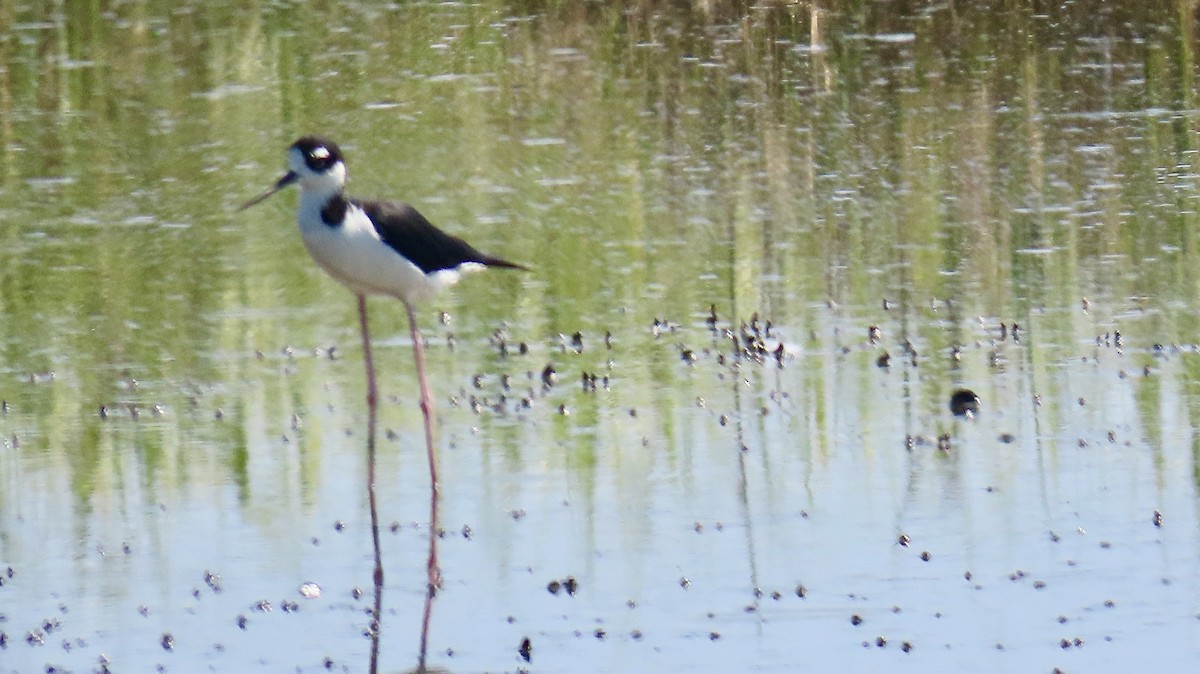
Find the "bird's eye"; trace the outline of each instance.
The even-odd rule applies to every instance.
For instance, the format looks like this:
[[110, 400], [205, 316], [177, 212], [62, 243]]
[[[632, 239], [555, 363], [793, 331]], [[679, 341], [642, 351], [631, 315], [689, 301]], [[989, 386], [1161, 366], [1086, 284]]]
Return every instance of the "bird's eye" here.
[[315, 171], [323, 171], [327, 169], [332, 162], [333, 156], [329, 149], [323, 146], [317, 146], [308, 152], [306, 162], [311, 169]]

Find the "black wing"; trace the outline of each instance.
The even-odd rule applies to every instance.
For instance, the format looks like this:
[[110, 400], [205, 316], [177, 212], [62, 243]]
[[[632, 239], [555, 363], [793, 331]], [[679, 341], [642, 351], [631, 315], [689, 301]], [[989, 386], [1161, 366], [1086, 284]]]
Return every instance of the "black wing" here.
[[453, 269], [465, 263], [478, 263], [486, 266], [525, 269], [523, 266], [481, 253], [461, 238], [445, 233], [432, 224], [412, 206], [404, 203], [353, 199], [349, 202], [363, 209], [371, 220], [382, 241], [421, 269], [426, 274], [447, 269]]

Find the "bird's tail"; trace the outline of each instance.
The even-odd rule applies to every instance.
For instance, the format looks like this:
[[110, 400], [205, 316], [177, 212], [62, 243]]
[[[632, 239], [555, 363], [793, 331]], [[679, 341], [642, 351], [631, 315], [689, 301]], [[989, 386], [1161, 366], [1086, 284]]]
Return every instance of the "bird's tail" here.
[[482, 256], [477, 262], [487, 267], [498, 268], [506, 268], [527, 271], [531, 271], [529, 268], [523, 265], [507, 261], [499, 258], [487, 256]]

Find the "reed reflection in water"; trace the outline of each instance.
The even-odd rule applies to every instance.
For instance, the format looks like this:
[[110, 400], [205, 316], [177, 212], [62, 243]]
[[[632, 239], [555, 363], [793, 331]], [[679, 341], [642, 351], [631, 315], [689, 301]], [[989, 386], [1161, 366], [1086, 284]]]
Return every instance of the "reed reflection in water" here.
[[[532, 263], [534, 277], [474, 279], [423, 312], [442, 423], [442, 554], [447, 581], [430, 624], [430, 664], [456, 669], [817, 669], [1174, 670], [1194, 659], [1198, 370], [1194, 2], [1042, 6], [963, 2], [942, 6], [563, 4], [249, 6], [240, 2], [70, 5], [0, 4], [0, 434], [1, 672], [132, 667], [325, 670], [369, 663], [369, 514], [355, 317], [343, 291], [308, 264], [284, 202], [242, 219], [232, 209], [278, 162], [278, 148], [304, 132], [334, 132], [355, 157], [353, 192], [401, 196], [483, 249]], [[378, 513], [388, 584], [378, 667], [401, 672], [417, 660], [429, 512], [404, 315], [380, 310], [374, 329], [381, 373]], [[754, 314], [783, 359], [742, 351]], [[954, 418], [947, 401], [960, 386], [980, 395], [978, 418]], [[324, 588], [318, 600], [296, 596], [307, 581]]]

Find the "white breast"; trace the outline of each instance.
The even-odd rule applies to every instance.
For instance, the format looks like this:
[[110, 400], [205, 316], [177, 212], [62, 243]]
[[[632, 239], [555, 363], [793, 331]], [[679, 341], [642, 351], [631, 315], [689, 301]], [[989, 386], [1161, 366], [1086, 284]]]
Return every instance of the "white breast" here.
[[322, 220], [320, 211], [325, 201], [302, 191], [298, 215], [298, 222], [303, 241], [312, 258], [329, 274], [357, 294], [391, 295], [411, 305], [425, 301], [441, 289], [456, 282], [459, 276], [458, 270], [444, 270], [427, 275], [418, 267], [396, 252], [382, 241], [366, 214], [357, 206], [349, 205], [343, 224], [330, 226]]

